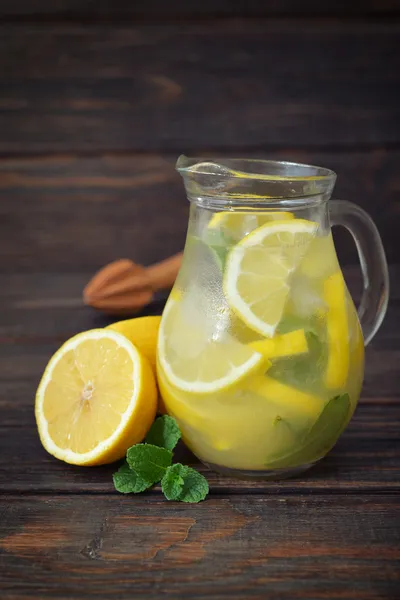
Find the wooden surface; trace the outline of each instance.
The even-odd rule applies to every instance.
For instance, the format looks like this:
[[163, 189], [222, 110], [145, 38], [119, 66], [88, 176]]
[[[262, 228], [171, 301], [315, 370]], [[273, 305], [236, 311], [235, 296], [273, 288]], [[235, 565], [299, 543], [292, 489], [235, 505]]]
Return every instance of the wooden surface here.
[[[0, 600], [79, 600], [88, 598], [215, 599], [395, 600], [400, 597], [400, 399], [397, 370], [400, 359], [400, 253], [398, 244], [400, 173], [400, 2], [393, 0], [356, 2], [284, 1], [124, 2], [120, 0], [0, 0]], [[210, 483], [210, 498], [197, 507], [165, 502], [159, 488], [135, 498], [114, 493], [111, 478], [114, 466], [87, 469], [68, 466], [49, 457], [39, 444], [33, 416], [34, 393], [47, 360], [62, 342], [76, 332], [111, 322], [81, 305], [81, 289], [95, 270], [114, 258], [129, 257], [147, 265], [183, 248], [188, 211], [182, 185], [172, 166], [180, 152], [284, 158], [331, 167], [339, 173], [335, 196], [355, 201], [371, 213], [382, 234], [391, 267], [392, 294], [387, 319], [367, 351], [365, 386], [353, 421], [329, 456], [305, 476], [282, 482], [238, 482], [207, 472], [183, 446], [179, 450], [180, 459], [205, 473]], [[335, 235], [350, 289], [359, 297], [360, 276], [350, 235]], [[146, 313], [160, 314], [165, 299], [161, 295]]]
[[243, 17], [264, 17], [280, 15], [293, 17], [316, 16], [378, 16], [389, 18], [400, 13], [400, 0], [351, 0], [337, 0], [333, 2], [321, 2], [317, 0], [303, 0], [300, 6], [297, 0], [234, 0], [204, 0], [200, 2], [192, 3], [185, 0], [147, 0], [147, 2], [132, 2], [125, 0], [0, 0], [0, 17], [17, 18], [23, 17], [47, 18], [80, 19], [85, 18], [90, 22], [106, 18], [113, 21], [123, 18], [145, 18], [153, 20], [168, 17], [175, 19], [184, 17], [186, 19], [204, 17], [214, 18], [238, 16]]
[[319, 19], [299, 23], [296, 19], [228, 20], [175, 23], [95, 24], [90, 26], [73, 23], [49, 28], [48, 24], [4, 24], [0, 38], [0, 70], [3, 74], [2, 113], [0, 117], [2, 136], [0, 152], [72, 152], [78, 149], [86, 152], [139, 150], [144, 151], [171, 150], [175, 152], [214, 148], [242, 153], [250, 147], [259, 150], [269, 147], [276, 151], [289, 146], [360, 148], [368, 144], [392, 146], [400, 137], [400, 109], [398, 98], [400, 83], [399, 24], [391, 22], [348, 21]]

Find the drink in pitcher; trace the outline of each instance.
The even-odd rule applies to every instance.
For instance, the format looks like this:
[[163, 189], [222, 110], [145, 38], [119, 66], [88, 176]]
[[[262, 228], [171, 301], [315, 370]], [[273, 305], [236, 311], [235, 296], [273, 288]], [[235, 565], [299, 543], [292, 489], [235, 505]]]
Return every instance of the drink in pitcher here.
[[[267, 161], [199, 161], [181, 158], [178, 168], [184, 176], [191, 207], [189, 226], [182, 267], [163, 314], [158, 343], [158, 373], [160, 389], [168, 412], [177, 419], [186, 445], [204, 462], [219, 471], [239, 476], [269, 478], [289, 475], [305, 469], [320, 459], [331, 449], [350, 420], [360, 396], [364, 365], [364, 341], [358, 315], [347, 289], [336, 255], [331, 233], [327, 202], [336, 176], [327, 169]], [[376, 244], [377, 231], [365, 213], [349, 204], [339, 202], [336, 207], [343, 221], [357, 214], [359, 249], [366, 235]], [[364, 303], [369, 309], [364, 325], [366, 336], [372, 337], [386, 310], [371, 288], [365, 292]], [[383, 251], [379, 245], [379, 258], [384, 266], [381, 275], [387, 295], [387, 272]]]

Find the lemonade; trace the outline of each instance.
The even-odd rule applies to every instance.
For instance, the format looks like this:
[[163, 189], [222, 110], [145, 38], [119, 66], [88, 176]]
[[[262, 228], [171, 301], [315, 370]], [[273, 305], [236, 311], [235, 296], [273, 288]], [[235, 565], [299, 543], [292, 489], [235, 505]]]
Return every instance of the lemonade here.
[[158, 377], [160, 389], [168, 412], [177, 419], [186, 444], [202, 461], [223, 472], [258, 477], [295, 472], [315, 463], [331, 449], [350, 419], [359, 398], [363, 378], [364, 342], [355, 308], [347, 290], [337, 259], [332, 237], [323, 211], [308, 210], [259, 210], [242, 208], [233, 212], [208, 210], [193, 203], [183, 264], [163, 315], [158, 341]]

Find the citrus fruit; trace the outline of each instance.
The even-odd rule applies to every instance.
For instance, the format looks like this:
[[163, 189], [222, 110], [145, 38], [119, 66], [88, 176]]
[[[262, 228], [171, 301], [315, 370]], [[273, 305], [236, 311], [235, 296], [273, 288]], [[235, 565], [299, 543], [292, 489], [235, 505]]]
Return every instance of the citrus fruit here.
[[238, 342], [226, 333], [221, 339], [216, 339], [212, 334], [208, 335], [206, 324], [199, 322], [194, 322], [182, 310], [182, 302], [176, 302], [170, 299], [165, 309], [160, 327], [158, 353], [160, 364], [165, 375], [172, 384], [184, 391], [201, 394], [212, 393], [232, 386], [262, 366], [266, 360], [261, 354]]
[[327, 317], [328, 357], [328, 361], [325, 376], [325, 383], [328, 388], [342, 388], [346, 383], [349, 370], [349, 334], [346, 297], [346, 287], [341, 271], [338, 271], [325, 280], [324, 285], [324, 300], [328, 307]]
[[279, 407], [283, 409], [293, 409], [310, 417], [315, 418], [320, 414], [324, 405], [323, 401], [319, 397], [309, 393], [303, 392], [294, 387], [283, 383], [267, 375], [252, 378], [248, 384], [247, 389], [253, 393], [273, 402]]
[[120, 321], [107, 326], [106, 329], [116, 331], [125, 336], [129, 341], [133, 343], [140, 352], [147, 358], [155, 373], [156, 369], [156, 362], [157, 340], [159, 327], [161, 320], [161, 316], [144, 316]]
[[329, 235], [320, 236], [316, 236], [311, 242], [304, 257], [299, 266], [299, 273], [310, 278], [315, 278], [326, 277], [334, 272], [339, 268], [333, 240], [331, 232]]
[[283, 334], [274, 336], [274, 337], [256, 341], [249, 344], [252, 349], [262, 354], [269, 359], [288, 357], [309, 352], [306, 336], [303, 329], [299, 329]]
[[133, 344], [120, 334], [111, 330], [95, 329], [78, 334], [66, 342], [50, 359], [37, 390], [35, 408], [36, 420], [41, 441], [45, 449], [59, 460], [78, 465], [96, 465], [112, 462], [123, 457], [130, 446], [141, 441], [145, 436], [155, 417], [157, 402], [157, 392], [153, 372], [146, 358], [140, 354]]
[[[157, 377], [156, 372], [157, 341], [159, 328], [161, 320], [161, 316], [144, 316], [120, 321], [107, 326], [106, 329], [117, 331], [123, 335], [134, 344], [141, 354], [147, 358], [153, 370], [155, 378]], [[166, 410], [161, 393], [158, 398], [158, 405], [157, 412], [161, 414], [165, 414]]]
[[272, 337], [281, 318], [289, 291], [289, 278], [299, 264], [318, 228], [318, 223], [300, 219], [269, 222], [253, 231], [232, 248], [227, 258], [223, 284], [225, 296], [230, 306], [250, 328], [267, 337]]
[[260, 211], [256, 209], [253, 210], [249, 209], [244, 211], [239, 210], [218, 212], [213, 215], [208, 225], [208, 230], [220, 230], [229, 235], [233, 240], [238, 241], [255, 229], [270, 221], [283, 220], [290, 220], [294, 219], [293, 213], [281, 211]]

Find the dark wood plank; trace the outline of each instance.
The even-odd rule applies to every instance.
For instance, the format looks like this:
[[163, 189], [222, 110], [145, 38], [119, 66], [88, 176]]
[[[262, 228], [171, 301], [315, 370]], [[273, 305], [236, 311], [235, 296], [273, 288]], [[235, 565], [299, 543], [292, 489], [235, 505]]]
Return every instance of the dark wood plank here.
[[[81, 271], [89, 274], [115, 258], [127, 257], [148, 265], [182, 249], [187, 225], [188, 207], [182, 182], [174, 170], [176, 155], [164, 154], [160, 155], [144, 155], [84, 157], [64, 155], [51, 157], [0, 160], [0, 257], [0, 271], [11, 273], [17, 271], [47, 271], [52, 272]], [[372, 216], [381, 232], [389, 261], [400, 263], [400, 248], [398, 242], [398, 228], [400, 176], [398, 168], [400, 151], [333, 152], [296, 150], [290, 148], [274, 153], [247, 153], [247, 156], [267, 157], [301, 161], [333, 168], [339, 174], [334, 196], [352, 200], [367, 210]], [[344, 263], [357, 261], [354, 243], [348, 234], [337, 238], [340, 259]]]
[[249, 148], [270, 149], [288, 147], [358, 147], [371, 144], [398, 144], [400, 140], [400, 55], [398, 42], [400, 26], [397, 22], [376, 22], [329, 20], [300, 21], [257, 19], [249, 22], [237, 21], [157, 25], [150, 23], [119, 27], [70, 25], [60, 27], [4, 25], [0, 33], [1, 110], [0, 119], [0, 153], [72, 151], [131, 150], [152, 150], [169, 149], [178, 152], [195, 148], [228, 148], [242, 152]]
[[42, 15], [63, 18], [80, 18], [85, 17], [91, 20], [101, 17], [114, 18], [134, 18], [146, 16], [153, 19], [164, 17], [176, 18], [180, 17], [235, 16], [253, 17], [283, 15], [320, 16], [387, 15], [391, 16], [400, 12], [400, 4], [398, 0], [353, 0], [349, 2], [345, 0], [337, 0], [333, 2], [321, 2], [317, 0], [303, 0], [300, 5], [297, 0], [270, 0], [266, 2], [262, 0], [204, 0], [200, 2], [187, 2], [187, 0], [149, 0], [145, 2], [131, 2], [124, 0], [51, 0], [2, 0], [0, 4], [0, 16], [24, 16], [37, 17]]
[[35, 262], [38, 269], [74, 270], [79, 263], [81, 270], [96, 269], [115, 258], [131, 257], [140, 263], [150, 263], [183, 249], [188, 216], [188, 206], [183, 187], [171, 164], [160, 157], [133, 157], [117, 159], [110, 157], [85, 161], [64, 157], [59, 160], [41, 161], [27, 164], [23, 161], [1, 163], [0, 216], [4, 231], [1, 240], [2, 269], [14, 271], [18, 266], [31, 271]]
[[289, 498], [243, 496], [212, 499], [191, 508], [153, 498], [151, 502], [141, 497], [131, 498], [116, 496], [94, 498], [85, 496], [55, 496], [51, 498], [39, 495], [29, 499], [13, 496], [5, 497], [0, 506], [2, 517], [0, 528], [0, 587], [4, 600], [25, 600], [32, 598], [67, 600], [126, 598], [190, 598], [197, 600], [230, 598], [251, 600], [303, 598], [309, 600], [355, 600], [395, 599], [399, 590], [399, 499], [386, 496], [365, 496], [361, 499], [346, 495], [305, 497], [300, 494]]
[[[398, 395], [390, 397], [363, 398], [348, 428], [329, 456], [307, 473], [295, 479], [277, 482], [243, 482], [221, 476], [207, 469], [182, 445], [176, 453], [176, 459], [182, 463], [193, 465], [206, 475], [210, 485], [212, 495], [222, 493], [247, 493], [251, 494], [266, 493], [286, 495], [296, 493], [313, 494], [317, 491], [331, 493], [346, 490], [360, 495], [369, 492], [400, 492], [400, 401]], [[12, 385], [6, 380], [0, 385], [0, 413], [2, 417], [0, 428], [0, 491], [14, 493], [46, 492], [50, 494], [58, 492], [71, 493], [101, 493], [113, 491], [112, 474], [116, 469], [115, 465], [92, 468], [73, 467], [50, 457], [40, 445], [34, 420], [33, 407], [36, 382], [19, 381]], [[159, 495], [161, 490], [157, 486], [148, 496]], [[380, 380], [384, 379], [380, 372]]]

